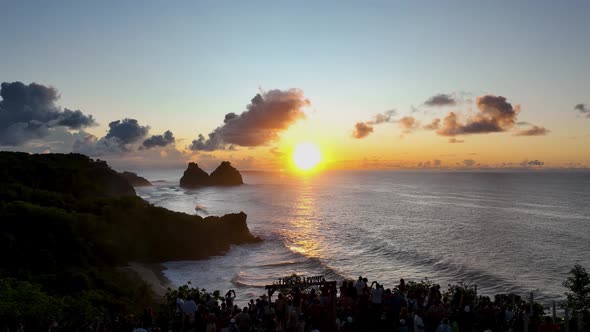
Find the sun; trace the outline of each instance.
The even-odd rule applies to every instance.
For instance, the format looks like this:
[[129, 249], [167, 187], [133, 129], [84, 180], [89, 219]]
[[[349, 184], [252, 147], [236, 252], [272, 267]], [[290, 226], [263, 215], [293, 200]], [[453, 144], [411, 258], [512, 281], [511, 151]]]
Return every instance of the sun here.
[[303, 171], [307, 171], [312, 169], [319, 164], [322, 158], [321, 153], [319, 149], [315, 144], [309, 142], [305, 142], [299, 144], [295, 146], [292, 157], [295, 165], [298, 169]]

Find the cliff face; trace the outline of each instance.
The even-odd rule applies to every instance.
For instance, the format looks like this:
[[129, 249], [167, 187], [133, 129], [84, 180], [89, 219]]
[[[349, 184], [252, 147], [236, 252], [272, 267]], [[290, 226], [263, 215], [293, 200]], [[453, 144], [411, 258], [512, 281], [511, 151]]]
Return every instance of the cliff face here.
[[[246, 222], [247, 216], [243, 213], [203, 218], [199, 216], [176, 212], [152, 205], [137, 196], [132, 186], [119, 174], [113, 170], [103, 161], [96, 161], [79, 154], [54, 154], [32, 155], [24, 153], [0, 152], [0, 281], [4, 287], [7, 280], [22, 281], [28, 295], [31, 289], [43, 290], [55, 297], [55, 302], [49, 302], [47, 294], [44, 298], [33, 292], [44, 308], [57, 308], [49, 313], [32, 310], [34, 322], [38, 321], [39, 315], [56, 318], [60, 323], [83, 304], [85, 308], [95, 308], [96, 311], [81, 310], [80, 314], [87, 317], [78, 321], [79, 315], [75, 315], [77, 324], [95, 319], [97, 312], [125, 314], [131, 312], [140, 313], [146, 305], [142, 299], [149, 295], [139, 281], [118, 269], [130, 261], [161, 261], [200, 259], [222, 254], [232, 245], [260, 241], [249, 232]], [[28, 308], [31, 304], [20, 296], [13, 308]], [[13, 290], [9, 286], [3, 294], [22, 294]], [[27, 325], [33, 330], [41, 330], [41, 325]], [[77, 301], [63, 301], [65, 295]], [[67, 325], [65, 330], [78, 330]]]
[[204, 258], [213, 255], [221, 254], [233, 244], [260, 241], [248, 231], [245, 213], [231, 214], [219, 217], [203, 217], [176, 212], [152, 205], [137, 196], [129, 183], [103, 161], [95, 161], [85, 156], [76, 154], [55, 154], [33, 155], [22, 153], [0, 152], [0, 238], [7, 238], [11, 241], [0, 241], [0, 271], [25, 271], [31, 267], [36, 268], [32, 273], [51, 273], [72, 267], [121, 264], [131, 260], [155, 261]]
[[146, 179], [142, 177], [137, 175], [138, 174], [131, 172], [125, 171], [121, 173], [119, 173], [128, 183], [134, 187], [143, 186], [151, 186], [152, 184]]
[[200, 169], [196, 163], [190, 162], [180, 181], [180, 186], [186, 188], [193, 188], [205, 186], [230, 186], [243, 184], [242, 176], [237, 169], [232, 166], [229, 161], [224, 161], [209, 175], [204, 170]]

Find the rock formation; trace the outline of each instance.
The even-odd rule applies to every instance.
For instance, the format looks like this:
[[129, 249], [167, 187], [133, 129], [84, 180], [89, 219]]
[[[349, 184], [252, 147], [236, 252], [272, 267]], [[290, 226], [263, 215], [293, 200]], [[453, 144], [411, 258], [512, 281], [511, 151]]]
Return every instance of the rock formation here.
[[210, 182], [208, 173], [207, 173], [199, 167], [197, 163], [190, 162], [181, 179], [180, 180], [180, 186], [187, 188], [192, 188], [209, 185]]
[[229, 161], [224, 161], [209, 175], [204, 170], [200, 169], [196, 163], [190, 162], [180, 181], [180, 186], [186, 188], [192, 188], [206, 186], [230, 186], [243, 184], [243, 180], [241, 175], [237, 169], [232, 166]]
[[239, 185], [243, 184], [242, 176], [237, 169], [232, 166], [229, 161], [224, 161], [209, 175], [211, 185], [230, 186], [235, 185]]
[[142, 177], [137, 175], [138, 174], [131, 172], [125, 171], [121, 173], [118, 173], [131, 185], [135, 187], [142, 186], [151, 186], [152, 184], [146, 179]]

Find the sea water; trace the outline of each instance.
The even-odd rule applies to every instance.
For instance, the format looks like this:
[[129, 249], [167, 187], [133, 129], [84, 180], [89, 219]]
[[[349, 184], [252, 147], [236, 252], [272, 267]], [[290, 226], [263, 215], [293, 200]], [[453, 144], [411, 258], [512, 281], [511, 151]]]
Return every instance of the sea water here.
[[562, 283], [573, 265], [577, 263], [590, 268], [590, 172], [530, 171], [328, 171], [306, 176], [274, 172], [243, 172], [244, 186], [182, 189], [177, 185], [183, 170], [139, 172], [155, 184], [151, 187], [137, 188], [138, 194], [151, 203], [173, 210], [202, 216], [244, 212], [248, 215], [248, 225], [252, 233], [264, 239], [261, 243], [235, 246], [224, 255], [203, 260], [165, 262], [165, 275], [175, 286], [187, 283], [212, 291], [218, 289], [224, 294], [228, 289], [236, 289], [239, 304], [264, 293], [264, 285], [294, 273], [310, 276], [323, 275], [327, 280], [355, 279], [361, 275], [393, 288], [401, 279], [418, 281], [427, 278], [446, 288], [447, 284], [461, 282], [478, 286], [478, 293], [487, 295], [514, 292], [528, 298], [529, 291], [544, 304], [565, 299]]

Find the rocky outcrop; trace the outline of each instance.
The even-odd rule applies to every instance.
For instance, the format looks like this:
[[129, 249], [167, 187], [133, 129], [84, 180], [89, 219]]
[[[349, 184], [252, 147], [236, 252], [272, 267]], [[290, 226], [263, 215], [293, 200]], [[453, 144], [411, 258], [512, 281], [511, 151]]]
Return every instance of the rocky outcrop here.
[[146, 179], [142, 177], [137, 175], [138, 174], [131, 172], [125, 171], [121, 173], [119, 173], [130, 185], [134, 187], [145, 186], [151, 186], [152, 184]]
[[229, 161], [224, 161], [209, 175], [211, 185], [230, 186], [235, 185], [239, 185], [243, 184], [243, 180], [241, 175], [237, 169], [232, 166]]
[[192, 188], [210, 185], [209, 175], [205, 171], [200, 168], [197, 163], [189, 162], [188, 166], [180, 180], [180, 186], [186, 188]]
[[231, 186], [243, 184], [243, 180], [241, 175], [237, 169], [232, 166], [230, 162], [224, 160], [210, 175], [200, 168], [199, 168], [197, 164], [192, 162], [188, 164], [188, 167], [180, 180], [180, 186], [186, 188], [193, 188], [205, 186]]

